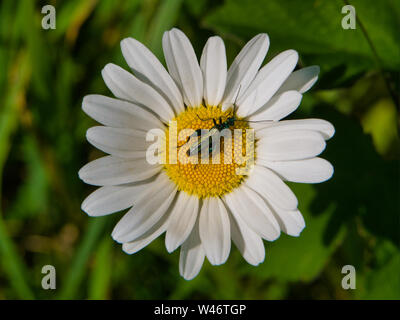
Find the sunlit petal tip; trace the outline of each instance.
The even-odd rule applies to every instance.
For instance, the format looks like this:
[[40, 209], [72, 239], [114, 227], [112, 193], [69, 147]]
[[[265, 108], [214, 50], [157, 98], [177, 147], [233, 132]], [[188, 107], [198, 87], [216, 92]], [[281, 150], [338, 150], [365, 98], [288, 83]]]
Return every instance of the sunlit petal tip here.
[[278, 121], [284, 118], [292, 113], [297, 109], [301, 102], [302, 98], [302, 94], [294, 90], [289, 90], [291, 91], [286, 91], [279, 95], [276, 95], [269, 101], [263, 106], [254, 114], [249, 117], [249, 120], [254, 121]]
[[309, 66], [295, 71], [291, 74], [281, 87], [277, 93], [278, 94], [290, 90], [296, 90], [302, 93], [306, 92], [314, 85], [318, 78], [320, 71], [320, 67], [316, 65], [312, 65], [314, 66]]
[[281, 208], [275, 207], [274, 206], [274, 210], [280, 223], [282, 229], [287, 235], [295, 237], [299, 237], [302, 232], [306, 226], [305, 221], [303, 216], [299, 210], [290, 211], [282, 210]]
[[122, 243], [122, 249], [125, 253], [129, 254], [133, 254], [132, 253], [129, 249], [128, 247], [128, 243]]
[[204, 202], [200, 212], [199, 223], [199, 231], [200, 237], [206, 256], [212, 265], [219, 265], [225, 263], [228, 258], [231, 246], [230, 229], [229, 219], [227, 211], [221, 200], [217, 198], [207, 198]]
[[336, 131], [335, 128], [332, 123], [328, 122], [329, 121], [323, 120], [326, 121], [327, 128], [325, 130], [326, 138], [327, 140], [333, 137]]
[[321, 158], [315, 157], [315, 158], [299, 160], [289, 161], [270, 161], [260, 160], [260, 164], [269, 168], [276, 172], [279, 176], [288, 181], [300, 183], [320, 183], [328, 180], [333, 176], [334, 169], [331, 163], [326, 160]]
[[197, 276], [203, 264], [205, 258], [205, 254], [201, 240], [199, 234], [199, 219], [197, 219], [196, 223], [191, 232], [189, 236], [181, 246], [179, 262], [179, 271], [182, 276], [185, 280], [190, 280]]

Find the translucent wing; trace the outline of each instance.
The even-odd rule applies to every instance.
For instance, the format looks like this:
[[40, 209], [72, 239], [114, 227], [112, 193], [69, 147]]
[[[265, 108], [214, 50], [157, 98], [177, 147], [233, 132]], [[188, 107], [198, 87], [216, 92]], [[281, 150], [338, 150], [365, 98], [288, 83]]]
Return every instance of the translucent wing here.
[[202, 134], [198, 140], [196, 141], [189, 147], [188, 151], [190, 156], [197, 155], [203, 150], [206, 148], [209, 148], [209, 139], [213, 137], [214, 135], [219, 134], [219, 130], [215, 128], [211, 128], [206, 134]]

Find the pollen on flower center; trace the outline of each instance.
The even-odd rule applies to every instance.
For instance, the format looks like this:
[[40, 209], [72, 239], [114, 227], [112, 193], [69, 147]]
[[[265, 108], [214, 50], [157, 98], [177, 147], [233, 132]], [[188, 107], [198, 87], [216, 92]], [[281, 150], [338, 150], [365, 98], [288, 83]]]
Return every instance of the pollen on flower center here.
[[[246, 153], [246, 131], [249, 127], [247, 122], [243, 121], [234, 121], [233, 125], [229, 127], [232, 135], [221, 140], [220, 150], [218, 156], [218, 151], [209, 157], [208, 163], [204, 163], [204, 159], [201, 159], [200, 155], [195, 155], [190, 157], [197, 157], [197, 163], [191, 163], [186, 153], [190, 144], [187, 140], [174, 141], [178, 155], [181, 148], [186, 148], [180, 153], [186, 155], [182, 158], [177, 155], [176, 164], [170, 163], [168, 154], [166, 163], [164, 166], [166, 172], [170, 179], [177, 185], [179, 190], [184, 191], [190, 194], [196, 195], [200, 198], [213, 197], [217, 197], [229, 192], [240, 185], [246, 176], [238, 173], [238, 168], [243, 168], [249, 163], [245, 161], [235, 161], [240, 157], [245, 158], [250, 155]], [[185, 129], [210, 129], [214, 127], [214, 123], [213, 118], [218, 123], [227, 121], [228, 117], [232, 117], [232, 108], [222, 112], [221, 106], [201, 106], [194, 108], [188, 108], [173, 119], [172, 121], [176, 121], [178, 137], [180, 132]], [[170, 128], [166, 128], [166, 134], [167, 140], [166, 147], [168, 148], [172, 142], [169, 132]], [[234, 129], [241, 129], [240, 134], [235, 137]], [[226, 156], [233, 161], [225, 161]], [[251, 152], [251, 156], [254, 157], [254, 152]], [[219, 156], [219, 161], [214, 160]], [[254, 144], [252, 147], [254, 151]]]

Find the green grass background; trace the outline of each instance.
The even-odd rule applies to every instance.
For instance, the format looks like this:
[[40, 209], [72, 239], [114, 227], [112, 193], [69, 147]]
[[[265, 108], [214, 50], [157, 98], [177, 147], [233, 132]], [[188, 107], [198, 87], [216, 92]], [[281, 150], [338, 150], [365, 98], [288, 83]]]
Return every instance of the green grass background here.
[[[0, 164], [1, 186], [0, 241], [0, 299], [362, 299], [400, 299], [399, 154], [398, 105], [400, 58], [400, 1], [350, 0], [357, 12], [357, 29], [343, 30], [341, 8], [348, 3], [340, 0], [257, 0], [134, 0], [126, 1], [104, 0], [65, 0], [61, 1], [3, 0], [0, 4]], [[198, 57], [208, 37], [217, 33], [225, 40], [229, 64], [249, 38], [260, 32], [268, 32], [271, 42], [267, 60], [283, 50], [291, 48], [300, 52], [299, 66], [321, 65], [321, 74], [317, 85], [304, 96], [301, 106], [290, 118], [320, 117], [334, 123], [337, 132], [322, 155], [334, 165], [335, 173], [331, 181], [318, 185], [290, 184], [298, 197], [307, 225], [299, 239], [282, 235], [276, 242], [266, 242], [266, 261], [257, 267], [249, 266], [234, 247], [226, 264], [214, 268], [206, 261], [198, 277], [191, 281], [182, 280], [178, 271], [179, 253], [167, 254], [162, 237], [132, 256], [125, 254], [109, 234], [122, 213], [100, 218], [89, 218], [80, 208], [81, 201], [94, 189], [78, 179], [77, 171], [89, 161], [102, 155], [85, 141], [85, 131], [96, 123], [81, 111], [82, 96], [92, 93], [110, 95], [99, 73], [106, 63], [112, 62], [127, 68], [120, 50], [119, 41], [128, 36], [143, 41], [163, 62], [161, 40], [163, 32], [175, 26], [181, 28], [191, 39]], [[46, 264], [55, 265], [57, 273], [57, 290], [41, 289], [41, 268]], [[353, 264], [357, 272], [356, 290], [345, 290], [341, 287], [342, 265]], [[41, 29], [41, 8], [48, 3], [56, 7], [56, 30]]]

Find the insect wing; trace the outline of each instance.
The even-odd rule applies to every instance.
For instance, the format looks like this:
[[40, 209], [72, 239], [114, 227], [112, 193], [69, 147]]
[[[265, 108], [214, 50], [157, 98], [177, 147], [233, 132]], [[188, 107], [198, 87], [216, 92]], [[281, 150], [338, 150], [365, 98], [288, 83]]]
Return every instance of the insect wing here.
[[192, 155], [196, 155], [200, 152], [206, 148], [209, 148], [209, 139], [213, 137], [215, 134], [219, 134], [219, 133], [218, 129], [214, 128], [211, 128], [206, 134], [202, 134], [200, 138], [189, 147], [189, 154]]

